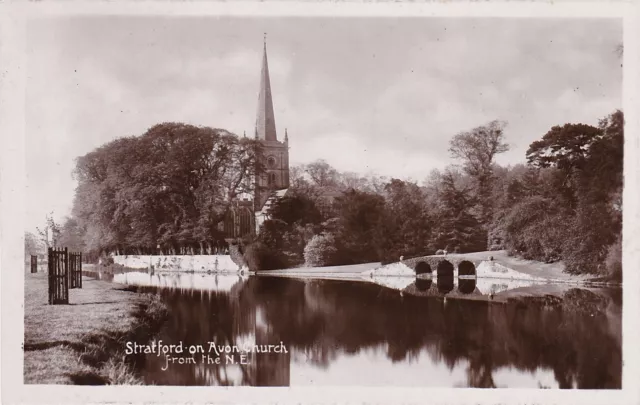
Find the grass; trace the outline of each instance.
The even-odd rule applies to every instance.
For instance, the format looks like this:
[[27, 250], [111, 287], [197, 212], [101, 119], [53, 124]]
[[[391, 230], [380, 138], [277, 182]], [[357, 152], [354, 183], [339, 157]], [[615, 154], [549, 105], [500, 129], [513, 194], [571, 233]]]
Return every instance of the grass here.
[[29, 384], [138, 384], [142, 382], [137, 373], [141, 358], [124, 355], [126, 341], [146, 343], [156, 334], [166, 317], [166, 308], [155, 295], [139, 294], [132, 289], [105, 281], [83, 278], [83, 288], [69, 290], [69, 305], [48, 305], [47, 275], [43, 273], [27, 274], [25, 276], [25, 302], [24, 383]]

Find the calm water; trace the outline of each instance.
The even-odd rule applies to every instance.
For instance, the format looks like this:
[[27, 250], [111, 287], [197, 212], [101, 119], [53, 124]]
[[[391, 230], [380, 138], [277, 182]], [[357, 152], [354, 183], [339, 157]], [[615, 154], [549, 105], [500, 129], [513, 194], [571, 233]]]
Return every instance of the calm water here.
[[[236, 354], [218, 364], [207, 364], [196, 354], [196, 364], [167, 363], [164, 356], [145, 355], [144, 376], [146, 383], [164, 385], [239, 385], [272, 386], [339, 385], [457, 387], [621, 388], [621, 290], [589, 290], [566, 287], [555, 287], [555, 297], [545, 296], [545, 287], [505, 281], [391, 279], [374, 282], [315, 280], [306, 282], [285, 278], [220, 275], [125, 273], [116, 275], [114, 281], [139, 286], [139, 291], [158, 293], [170, 310], [170, 317], [157, 338], [162, 344], [207, 345], [209, 341], [231, 346], [283, 344], [288, 353], [250, 353], [241, 359]], [[187, 360], [191, 355], [184, 353], [176, 356]], [[534, 292], [537, 297], [521, 298]]]

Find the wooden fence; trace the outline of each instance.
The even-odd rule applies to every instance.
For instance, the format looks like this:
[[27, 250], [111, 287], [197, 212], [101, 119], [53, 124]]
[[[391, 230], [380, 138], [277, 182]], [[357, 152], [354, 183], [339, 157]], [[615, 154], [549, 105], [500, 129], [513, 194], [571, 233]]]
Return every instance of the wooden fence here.
[[48, 248], [48, 275], [49, 297], [49, 304], [53, 305], [62, 304], [68, 304], [69, 302], [68, 252], [67, 248], [63, 249]]
[[70, 280], [69, 288], [82, 288], [82, 253], [69, 253], [69, 282]]
[[31, 255], [31, 273], [37, 273], [37, 255]]

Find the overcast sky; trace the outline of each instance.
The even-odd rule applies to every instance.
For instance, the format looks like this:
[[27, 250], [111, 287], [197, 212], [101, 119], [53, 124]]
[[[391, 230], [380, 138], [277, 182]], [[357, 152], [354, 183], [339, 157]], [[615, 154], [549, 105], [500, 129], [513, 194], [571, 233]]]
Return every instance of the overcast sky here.
[[76, 183], [71, 178], [75, 158], [117, 137], [142, 134], [155, 123], [175, 121], [227, 129], [238, 134], [253, 134], [257, 103], [263, 34], [268, 32], [268, 55], [278, 135], [282, 140], [285, 126], [289, 131], [291, 164], [306, 163], [322, 157], [338, 169], [421, 180], [432, 170], [453, 163], [447, 152], [449, 139], [457, 133], [499, 118], [508, 122], [506, 134], [511, 150], [498, 158], [500, 164], [524, 163], [527, 146], [544, 135], [551, 126], [575, 121], [595, 125], [598, 119], [621, 107], [622, 67], [615, 48], [623, 41], [621, 20], [428, 18], [329, 18], [67, 17], [35, 20], [28, 24], [27, 47], [27, 227], [34, 228], [52, 209], [58, 219], [69, 213]]

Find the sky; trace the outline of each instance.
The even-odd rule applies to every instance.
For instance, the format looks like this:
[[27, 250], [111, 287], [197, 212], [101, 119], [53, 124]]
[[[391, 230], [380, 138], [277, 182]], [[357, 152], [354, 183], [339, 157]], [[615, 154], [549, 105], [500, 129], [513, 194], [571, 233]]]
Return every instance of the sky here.
[[447, 151], [452, 136], [497, 119], [507, 121], [506, 139], [511, 149], [497, 158], [499, 164], [524, 163], [528, 144], [541, 138], [552, 126], [579, 122], [593, 125], [622, 105], [622, 66], [616, 49], [622, 42], [622, 22], [615, 19], [450, 18], [172, 17], [106, 16], [42, 17], [27, 24], [26, 120], [27, 229], [40, 225], [49, 211], [59, 220], [70, 213], [76, 183], [72, 176], [76, 158], [115, 138], [142, 134], [154, 124], [173, 121], [226, 129], [238, 134], [252, 135], [255, 122], [264, 33], [266, 33], [276, 125], [280, 141], [288, 128], [291, 165], [324, 159], [339, 170], [413, 179], [420, 182], [433, 170], [455, 163]]

